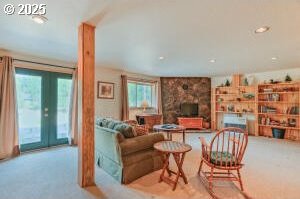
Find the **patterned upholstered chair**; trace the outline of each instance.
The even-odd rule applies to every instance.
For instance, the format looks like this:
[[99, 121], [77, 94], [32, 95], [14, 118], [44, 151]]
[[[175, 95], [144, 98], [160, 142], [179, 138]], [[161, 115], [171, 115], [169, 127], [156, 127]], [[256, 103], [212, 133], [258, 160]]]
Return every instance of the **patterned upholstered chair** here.
[[[198, 173], [200, 176], [203, 183], [205, 184], [204, 181], [208, 182], [208, 190], [211, 195], [215, 198], [213, 190], [213, 181], [216, 180], [237, 181], [240, 185], [242, 191], [244, 190], [240, 172], [240, 170], [243, 166], [242, 161], [247, 145], [248, 141], [248, 134], [243, 129], [237, 128], [224, 128], [216, 134], [209, 145], [208, 145], [203, 137], [200, 137], [201, 142], [202, 146], [202, 156]], [[208, 172], [203, 171], [202, 167], [204, 162], [210, 169]], [[237, 171], [237, 176], [232, 172], [233, 171]]]
[[139, 125], [137, 121], [135, 120], [127, 120], [123, 122], [126, 123], [129, 125], [133, 126], [138, 136], [143, 135], [147, 135], [149, 133], [149, 129], [148, 125]]

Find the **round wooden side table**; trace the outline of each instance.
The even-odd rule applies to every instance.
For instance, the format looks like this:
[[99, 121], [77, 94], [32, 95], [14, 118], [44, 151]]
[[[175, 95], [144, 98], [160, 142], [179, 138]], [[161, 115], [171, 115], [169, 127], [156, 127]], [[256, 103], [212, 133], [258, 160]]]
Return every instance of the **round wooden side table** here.
[[161, 125], [154, 125], [153, 128], [155, 131], [162, 131], [167, 133], [167, 139], [171, 141], [172, 141], [172, 133], [182, 133], [183, 139], [184, 144], [185, 142], [185, 132], [186, 128], [184, 126], [172, 124], [172, 127], [174, 128], [167, 128], [167, 125], [165, 124]]
[[[171, 141], [162, 141], [155, 144], [154, 143], [154, 148], [158, 151], [164, 154], [162, 157], [164, 163], [161, 175], [160, 176], [159, 182], [163, 181], [173, 186], [173, 191], [175, 190], [180, 176], [183, 179], [186, 185], [188, 182], [183, 170], [182, 167], [186, 153], [192, 150], [192, 148], [190, 145], [179, 142]], [[169, 160], [171, 153], [175, 161], [178, 168], [177, 172], [170, 170], [169, 165]], [[176, 174], [175, 181], [170, 178], [172, 174]], [[165, 174], [166, 170], [170, 177], [166, 177]]]

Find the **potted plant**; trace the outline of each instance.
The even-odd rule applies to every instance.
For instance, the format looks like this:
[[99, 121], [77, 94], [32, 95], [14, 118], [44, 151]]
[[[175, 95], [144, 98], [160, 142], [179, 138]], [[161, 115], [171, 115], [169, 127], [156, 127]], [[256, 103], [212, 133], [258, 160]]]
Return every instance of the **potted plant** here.
[[247, 77], [244, 79], [244, 86], [249, 86], [248, 80]]
[[289, 75], [288, 73], [285, 78], [285, 82], [291, 82], [292, 80], [292, 79]]
[[230, 81], [227, 79], [225, 83], [225, 86], [229, 87], [230, 85]]

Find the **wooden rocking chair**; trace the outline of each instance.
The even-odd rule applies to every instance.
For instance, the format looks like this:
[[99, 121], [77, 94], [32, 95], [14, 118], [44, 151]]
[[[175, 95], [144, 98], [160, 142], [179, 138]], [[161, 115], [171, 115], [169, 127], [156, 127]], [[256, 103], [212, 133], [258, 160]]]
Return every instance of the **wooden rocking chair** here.
[[[208, 145], [203, 137], [200, 137], [201, 142], [202, 146], [202, 156], [198, 172], [204, 185], [208, 183], [208, 190], [211, 195], [215, 198], [217, 198], [213, 191], [213, 181], [215, 180], [238, 181], [242, 192], [244, 191], [243, 185], [241, 177], [240, 170], [243, 166], [242, 161], [248, 141], [248, 134], [243, 129], [237, 128], [224, 128], [216, 134], [212, 140], [210, 145]], [[202, 171], [203, 162], [210, 168], [209, 172]], [[233, 171], [237, 171], [237, 176], [232, 172]], [[220, 170], [217, 173], [216, 170]]]

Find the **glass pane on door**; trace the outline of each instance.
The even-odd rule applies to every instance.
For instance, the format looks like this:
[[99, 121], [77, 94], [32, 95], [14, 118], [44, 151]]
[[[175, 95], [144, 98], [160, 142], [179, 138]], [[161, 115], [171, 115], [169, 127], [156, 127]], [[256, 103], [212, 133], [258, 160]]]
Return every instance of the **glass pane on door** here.
[[70, 103], [71, 99], [72, 81], [73, 80], [69, 79], [58, 78], [57, 81], [57, 139], [68, 138], [68, 136], [70, 128]]
[[19, 123], [19, 138], [20, 144], [28, 144], [32, 143], [41, 142], [42, 120], [42, 112], [41, 114], [42, 106], [42, 76], [36, 76], [20, 74], [16, 74], [17, 99]]

